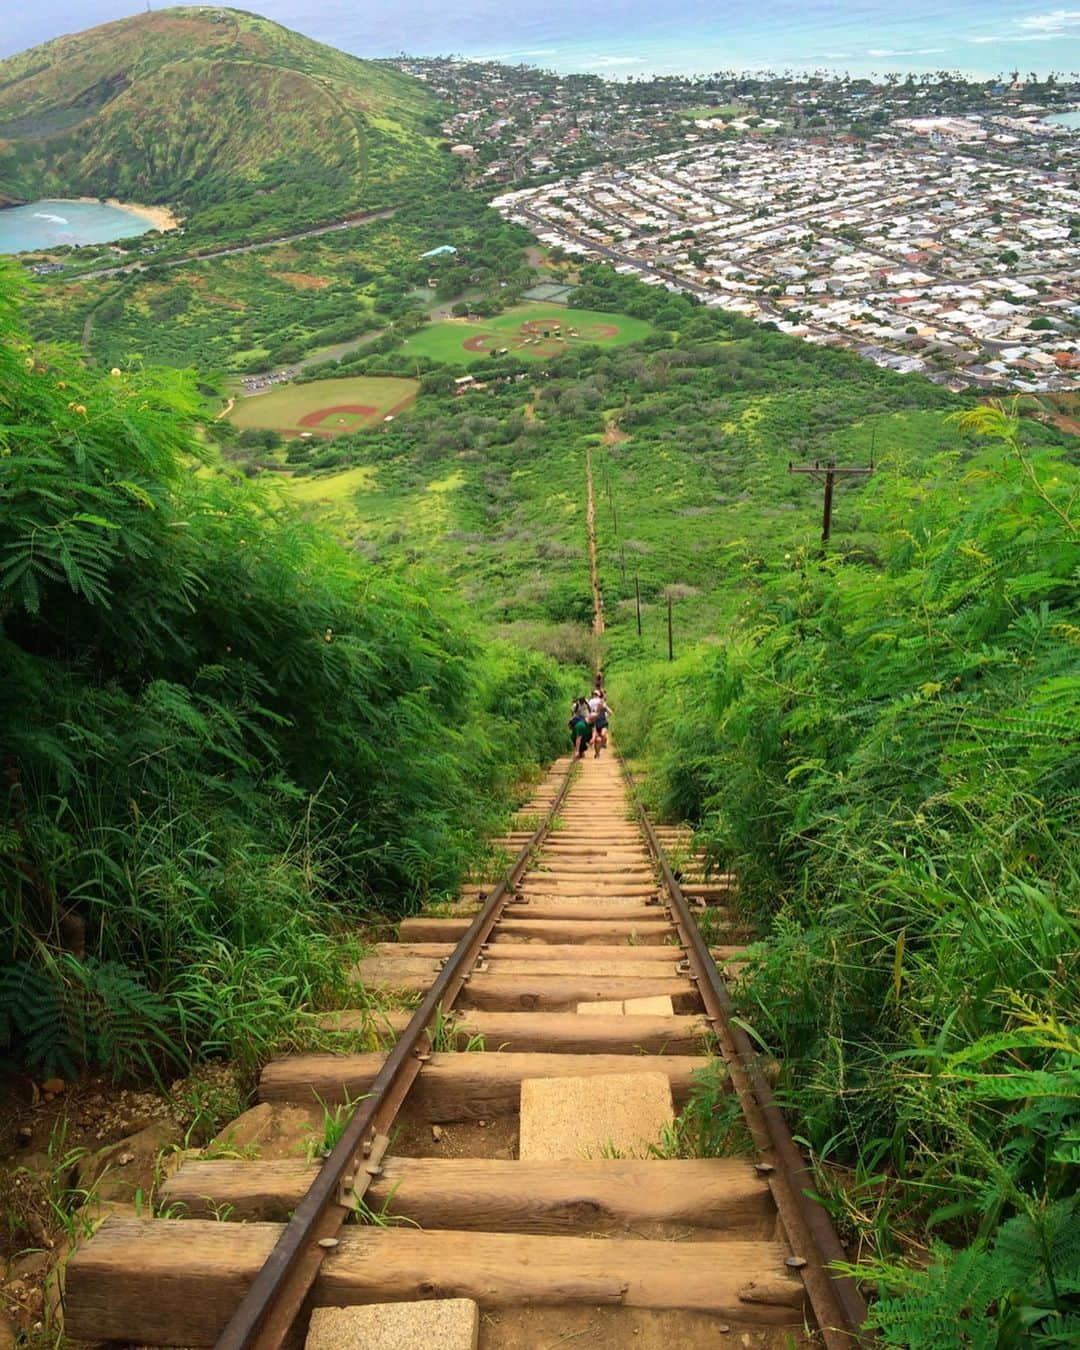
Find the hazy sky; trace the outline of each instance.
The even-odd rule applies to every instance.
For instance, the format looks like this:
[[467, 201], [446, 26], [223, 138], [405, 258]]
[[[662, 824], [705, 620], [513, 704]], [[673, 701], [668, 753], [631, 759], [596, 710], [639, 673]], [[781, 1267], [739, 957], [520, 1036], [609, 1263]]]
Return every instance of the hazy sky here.
[[[695, 0], [548, 0], [542, 5], [511, 0], [261, 0], [258, 13], [361, 56], [456, 53], [525, 61], [561, 70], [584, 69], [612, 75], [733, 68], [833, 67], [854, 72], [948, 68], [987, 75], [1010, 69], [1070, 72], [1080, 69], [1080, 0], [903, 0]], [[32, 5], [0, 0], [5, 12], [0, 28], [0, 57], [60, 35], [138, 12], [143, 6], [128, 0], [39, 0]]]

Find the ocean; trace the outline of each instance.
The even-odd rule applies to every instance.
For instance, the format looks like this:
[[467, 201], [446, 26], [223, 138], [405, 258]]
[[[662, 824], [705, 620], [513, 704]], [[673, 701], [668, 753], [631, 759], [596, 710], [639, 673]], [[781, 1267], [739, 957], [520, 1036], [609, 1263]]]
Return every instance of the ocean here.
[[102, 203], [49, 199], [7, 209], [0, 210], [0, 254], [10, 254], [62, 245], [101, 243], [142, 234], [153, 226], [146, 218], [121, 208]]
[[[755, 4], [700, 0], [619, 0], [547, 0], [540, 4], [506, 4], [504, 0], [455, 0], [435, 6], [430, 0], [371, 0], [359, 7], [351, 0], [261, 0], [257, 13], [360, 56], [459, 54], [539, 65], [562, 72], [587, 71], [618, 78], [656, 74], [693, 74], [724, 70], [825, 70], [857, 74], [954, 70], [980, 78], [1020, 70], [1023, 74], [1080, 69], [1080, 9], [1045, 0], [957, 0], [946, 6], [938, 0], [755, 0]], [[45, 0], [8, 17], [0, 35], [0, 55], [10, 54], [64, 32], [131, 14], [131, 0], [81, 0], [74, 11], [66, 0]]]

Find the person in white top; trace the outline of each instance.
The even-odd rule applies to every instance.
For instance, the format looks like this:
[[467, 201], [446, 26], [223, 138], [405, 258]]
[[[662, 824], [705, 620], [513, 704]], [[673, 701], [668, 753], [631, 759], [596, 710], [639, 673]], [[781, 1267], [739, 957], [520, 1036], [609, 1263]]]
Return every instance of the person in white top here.
[[594, 758], [599, 756], [601, 750], [607, 748], [607, 730], [610, 716], [612, 711], [606, 700], [603, 690], [599, 687], [594, 690], [589, 702], [590, 721], [593, 727], [593, 735], [592, 742], [594, 750]]

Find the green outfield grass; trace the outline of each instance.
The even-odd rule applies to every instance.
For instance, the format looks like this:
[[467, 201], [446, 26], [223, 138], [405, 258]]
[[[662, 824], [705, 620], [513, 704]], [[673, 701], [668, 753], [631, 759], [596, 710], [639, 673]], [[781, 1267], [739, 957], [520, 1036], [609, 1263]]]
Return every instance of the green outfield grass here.
[[715, 118], [735, 118], [745, 115], [747, 111], [745, 107], [733, 104], [701, 106], [680, 110], [679, 116], [692, 120], [705, 120]]
[[491, 352], [506, 349], [516, 355], [538, 360], [548, 360], [575, 345], [586, 342], [611, 347], [622, 346], [642, 339], [654, 330], [648, 322], [625, 315], [536, 303], [519, 306], [493, 318], [480, 320], [448, 320], [430, 324], [406, 340], [403, 351], [450, 364], [467, 365], [487, 359]]
[[271, 429], [290, 436], [306, 434], [325, 439], [341, 433], [355, 431], [381, 423], [385, 417], [401, 410], [414, 400], [419, 387], [416, 381], [398, 378], [361, 376], [282, 385], [267, 392], [238, 399], [228, 418], [239, 428]]

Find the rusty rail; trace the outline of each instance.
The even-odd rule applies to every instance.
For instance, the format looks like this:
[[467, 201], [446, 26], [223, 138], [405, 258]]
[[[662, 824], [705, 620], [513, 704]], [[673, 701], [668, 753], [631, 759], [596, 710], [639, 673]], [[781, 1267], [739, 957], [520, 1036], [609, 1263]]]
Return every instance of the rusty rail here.
[[745, 1030], [737, 1023], [733, 1002], [638, 796], [636, 782], [626, 762], [616, 751], [647, 841], [660, 870], [668, 898], [668, 910], [677, 929], [711, 1025], [720, 1042], [731, 1079], [759, 1154], [758, 1170], [764, 1171], [796, 1260], [806, 1261], [798, 1268], [827, 1350], [846, 1350], [871, 1344], [871, 1338], [860, 1330], [867, 1317], [867, 1306], [853, 1278], [829, 1272], [828, 1266], [848, 1259], [827, 1211], [807, 1193], [815, 1182], [759, 1065], [759, 1056]]
[[430, 1053], [428, 1026], [437, 1012], [451, 1007], [539, 842], [544, 838], [567, 793], [575, 768], [573, 761], [544, 818], [517, 855], [511, 867], [486, 900], [433, 983], [380, 1070], [367, 1096], [358, 1104], [343, 1133], [218, 1340], [214, 1350], [276, 1350], [284, 1344], [314, 1282], [323, 1256], [336, 1245], [336, 1235], [351, 1210], [341, 1191], [372, 1148], [380, 1125], [385, 1129], [387, 1113], [392, 1119]]

